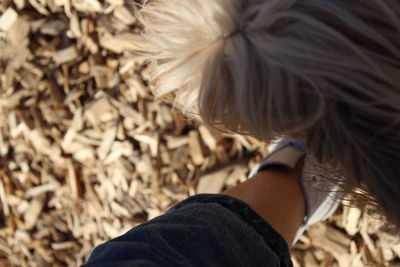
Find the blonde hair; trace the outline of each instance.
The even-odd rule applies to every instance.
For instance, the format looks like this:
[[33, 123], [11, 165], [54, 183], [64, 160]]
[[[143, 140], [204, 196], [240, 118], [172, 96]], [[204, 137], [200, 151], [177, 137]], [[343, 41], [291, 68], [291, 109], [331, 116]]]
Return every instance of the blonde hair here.
[[400, 126], [399, 122], [400, 108], [400, 2], [393, 0], [333, 0], [327, 1], [309, 0], [148, 0], [137, 14], [144, 27], [144, 37], [157, 48], [151, 58], [157, 65], [154, 77], [157, 81], [157, 96], [174, 93], [176, 104], [187, 113], [199, 114], [204, 121], [211, 125], [221, 124], [233, 131], [249, 134], [262, 140], [269, 140], [278, 136], [288, 136], [306, 139], [310, 151], [322, 162], [339, 165], [346, 174], [348, 187], [365, 186], [393, 222], [400, 226]]

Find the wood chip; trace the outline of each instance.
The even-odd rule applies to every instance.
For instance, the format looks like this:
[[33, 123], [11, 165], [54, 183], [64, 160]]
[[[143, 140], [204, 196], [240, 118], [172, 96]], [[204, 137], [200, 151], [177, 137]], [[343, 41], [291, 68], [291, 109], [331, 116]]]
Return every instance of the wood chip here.
[[16, 11], [12, 8], [10, 6], [0, 17], [0, 31], [7, 32], [11, 27], [17, 20], [18, 19], [18, 15]]
[[199, 133], [196, 131], [191, 131], [189, 134], [189, 151], [194, 164], [196, 165], [200, 165], [203, 163], [204, 159], [204, 158], [201, 146]]
[[126, 7], [121, 5], [122, 6], [117, 6], [114, 10], [114, 16], [121, 21], [126, 25], [131, 25], [135, 23], [136, 21], [136, 19], [132, 14]]
[[79, 56], [78, 55], [76, 48], [73, 46], [66, 48], [58, 51], [54, 54], [53, 59], [56, 64], [59, 65], [66, 63], [75, 59]]
[[10, 212], [9, 206], [8, 204], [7, 197], [5, 193], [4, 185], [1, 179], [0, 181], [0, 199], [2, 207], [3, 212], [5, 216], [8, 216]]
[[81, 184], [75, 170], [75, 168], [70, 160], [68, 163], [68, 175], [69, 185], [73, 196], [77, 198], [81, 196], [83, 191]]
[[354, 208], [350, 208], [344, 207], [345, 211], [343, 217], [345, 221], [344, 222], [345, 229], [349, 235], [353, 236], [360, 230], [358, 226], [359, 222], [359, 220], [361, 217], [361, 211], [358, 209]]
[[201, 135], [203, 142], [208, 146], [210, 150], [214, 151], [217, 145], [217, 141], [215, 137], [213, 136], [211, 132], [206, 126], [202, 125], [200, 126], [199, 127], [199, 131]]
[[114, 36], [105, 33], [100, 39], [100, 45], [106, 49], [118, 54], [123, 53], [121, 52], [132, 50], [130, 51], [144, 50], [149, 49], [149, 44], [138, 35], [130, 33], [124, 33]]
[[25, 211], [24, 216], [24, 220], [25, 224], [24, 227], [27, 231], [28, 230], [32, 229], [36, 224], [39, 218], [40, 214], [41, 213], [45, 203], [44, 202], [45, 198], [44, 195], [40, 195], [32, 200], [29, 205], [29, 208]]
[[97, 150], [98, 155], [101, 160], [104, 160], [107, 156], [111, 149], [111, 147], [116, 137], [117, 129], [117, 127], [114, 127], [107, 129], [104, 134], [101, 144]]
[[45, 35], [56, 36], [60, 35], [66, 28], [64, 21], [60, 20], [52, 20], [48, 22], [43, 24], [40, 28], [40, 32]]
[[229, 171], [223, 169], [223, 170], [215, 172], [202, 176], [200, 179], [196, 190], [198, 194], [202, 194], [204, 193], [211, 194], [220, 193], [228, 176], [229, 172]]

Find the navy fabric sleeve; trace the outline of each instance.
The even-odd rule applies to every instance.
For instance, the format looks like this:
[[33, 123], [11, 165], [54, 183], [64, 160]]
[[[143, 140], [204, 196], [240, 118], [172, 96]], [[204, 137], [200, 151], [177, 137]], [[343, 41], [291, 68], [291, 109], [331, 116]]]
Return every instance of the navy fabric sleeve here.
[[203, 194], [191, 197], [176, 206], [165, 214], [150, 221], [134, 228], [125, 234], [107, 242], [95, 248], [84, 267], [95, 266], [292, 266], [288, 248], [283, 238], [266, 222], [247, 205], [241, 201], [225, 195], [207, 195]]

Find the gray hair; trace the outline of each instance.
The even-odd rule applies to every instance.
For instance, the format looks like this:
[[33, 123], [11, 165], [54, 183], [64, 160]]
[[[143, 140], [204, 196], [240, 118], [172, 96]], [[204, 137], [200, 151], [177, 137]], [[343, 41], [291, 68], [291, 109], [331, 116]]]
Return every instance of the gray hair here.
[[278, 136], [287, 136], [306, 139], [310, 150], [321, 162], [339, 166], [347, 176], [346, 183], [348, 188], [365, 186], [392, 222], [400, 225], [400, 100], [400, 2], [396, 0], [247, 0], [148, 0], [137, 14], [144, 27], [144, 37], [156, 47], [157, 51], [151, 58], [157, 65], [154, 78], [158, 81], [156, 95], [175, 94], [175, 104], [189, 114], [198, 113], [203, 121], [211, 125], [221, 125], [233, 131], [249, 134], [262, 140], [269, 140]]

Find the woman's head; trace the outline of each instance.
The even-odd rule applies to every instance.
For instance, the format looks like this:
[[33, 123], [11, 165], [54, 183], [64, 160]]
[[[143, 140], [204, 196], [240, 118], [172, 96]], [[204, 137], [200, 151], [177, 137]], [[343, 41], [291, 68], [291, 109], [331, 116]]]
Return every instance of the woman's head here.
[[328, 1], [307, 0], [148, 0], [138, 15], [144, 25], [144, 35], [158, 50], [152, 57], [156, 63], [157, 95], [175, 93], [176, 104], [188, 113], [198, 113], [205, 122], [211, 125], [221, 124], [234, 131], [244, 132], [263, 140], [269, 140], [278, 136], [288, 136], [306, 139], [310, 150], [320, 161], [340, 166], [346, 175], [348, 188], [365, 185], [394, 224], [400, 225], [400, 163], [400, 88], [400, 2], [393, 0], [334, 0]]

